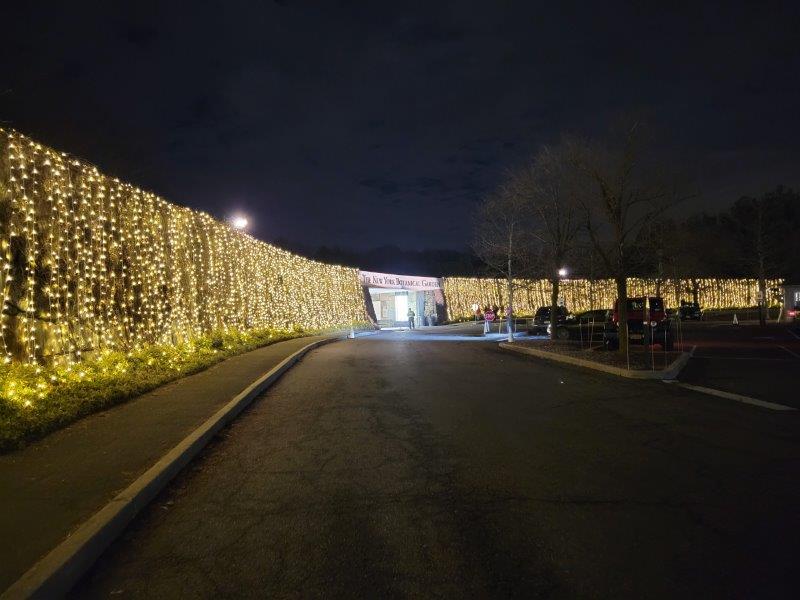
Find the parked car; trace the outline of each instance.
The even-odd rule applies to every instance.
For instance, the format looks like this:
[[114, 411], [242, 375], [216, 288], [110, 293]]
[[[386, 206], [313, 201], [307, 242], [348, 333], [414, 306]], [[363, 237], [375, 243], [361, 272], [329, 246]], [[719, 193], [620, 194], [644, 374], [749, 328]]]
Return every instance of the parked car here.
[[[633, 343], [650, 344], [659, 344], [666, 350], [673, 350], [673, 339], [671, 327], [671, 321], [665, 313], [663, 299], [659, 297], [635, 297], [627, 299], [627, 317], [629, 341]], [[603, 339], [605, 346], [609, 349], [619, 348], [619, 300], [617, 300], [611, 315], [611, 319], [606, 323]], [[645, 303], [649, 303], [649, 310], [646, 315]]]
[[677, 318], [681, 320], [702, 320], [702, 310], [699, 304], [695, 302], [685, 301], [682, 300], [679, 307], [676, 312]]
[[[607, 309], [598, 309], [586, 311], [572, 315], [568, 315], [564, 322], [557, 325], [556, 337], [559, 339], [567, 339], [603, 342], [604, 330], [612, 312]], [[547, 331], [549, 334], [549, 324]]]
[[[548, 327], [550, 324], [550, 316], [551, 306], [544, 306], [538, 308], [531, 323], [529, 323], [528, 332], [531, 335], [545, 335], [548, 331]], [[569, 314], [565, 306], [559, 306], [557, 310], [557, 324], [565, 322]]]
[[786, 323], [797, 323], [800, 319], [800, 303], [796, 303], [793, 307], [789, 307], [786, 313]]

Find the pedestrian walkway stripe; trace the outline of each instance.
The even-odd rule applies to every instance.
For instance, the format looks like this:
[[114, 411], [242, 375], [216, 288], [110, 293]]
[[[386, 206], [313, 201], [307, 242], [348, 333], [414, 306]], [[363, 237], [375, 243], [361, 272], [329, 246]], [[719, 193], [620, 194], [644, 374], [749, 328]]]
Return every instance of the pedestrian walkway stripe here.
[[794, 411], [798, 409], [784, 405], [761, 400], [754, 398], [721, 390], [680, 382], [675, 382], [678, 386], [702, 393], [740, 402], [772, 410], [781, 411]]

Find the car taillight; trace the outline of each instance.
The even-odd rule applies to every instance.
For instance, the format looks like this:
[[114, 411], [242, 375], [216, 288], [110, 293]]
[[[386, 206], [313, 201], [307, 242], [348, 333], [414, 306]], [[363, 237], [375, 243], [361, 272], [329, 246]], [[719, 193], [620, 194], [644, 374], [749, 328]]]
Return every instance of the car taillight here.
[[792, 317], [795, 317], [796, 315], [796, 311], [792, 310], [790, 310], [789, 312], [788, 310], [788, 315]]

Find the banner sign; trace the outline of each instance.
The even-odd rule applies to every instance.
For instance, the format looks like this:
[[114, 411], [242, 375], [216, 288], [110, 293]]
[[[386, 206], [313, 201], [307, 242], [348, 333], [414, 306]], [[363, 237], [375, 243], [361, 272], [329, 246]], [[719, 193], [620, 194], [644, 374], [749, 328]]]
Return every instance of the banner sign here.
[[363, 286], [378, 288], [401, 289], [407, 290], [418, 291], [441, 289], [441, 279], [430, 277], [422, 277], [410, 275], [401, 275], [371, 272], [363, 271], [359, 271], [359, 278]]

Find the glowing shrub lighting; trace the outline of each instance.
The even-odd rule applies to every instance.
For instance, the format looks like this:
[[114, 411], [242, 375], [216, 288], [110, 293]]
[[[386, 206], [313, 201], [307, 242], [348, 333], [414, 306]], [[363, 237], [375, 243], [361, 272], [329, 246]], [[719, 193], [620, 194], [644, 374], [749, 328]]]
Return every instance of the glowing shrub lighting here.
[[105, 350], [77, 365], [69, 366], [12, 363], [0, 366], [0, 451], [12, 449], [27, 440], [33, 439], [85, 415], [141, 394], [179, 377], [200, 371], [227, 357], [271, 343], [304, 335], [309, 332], [295, 331], [251, 330], [244, 332], [229, 330], [214, 332], [179, 345], [151, 345], [129, 352]]

